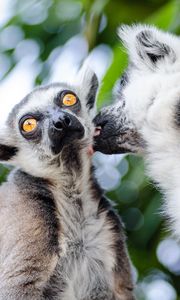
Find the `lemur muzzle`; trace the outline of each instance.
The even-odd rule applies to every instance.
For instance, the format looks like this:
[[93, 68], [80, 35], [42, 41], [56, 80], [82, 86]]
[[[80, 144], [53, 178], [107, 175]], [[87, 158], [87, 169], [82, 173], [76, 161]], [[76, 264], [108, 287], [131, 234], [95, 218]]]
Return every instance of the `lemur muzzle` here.
[[72, 121], [68, 114], [63, 112], [61, 113], [55, 118], [54, 117], [53, 124], [54, 128], [59, 131], [62, 131], [67, 129], [71, 127], [72, 125]]
[[49, 130], [49, 137], [51, 141], [52, 145], [52, 149], [54, 153], [54, 154], [58, 154], [62, 149], [65, 145], [73, 143], [75, 140], [83, 138], [84, 134], [84, 128], [83, 126], [77, 118], [73, 115], [67, 112], [63, 111], [55, 111], [52, 116], [52, 120], [50, 121]]

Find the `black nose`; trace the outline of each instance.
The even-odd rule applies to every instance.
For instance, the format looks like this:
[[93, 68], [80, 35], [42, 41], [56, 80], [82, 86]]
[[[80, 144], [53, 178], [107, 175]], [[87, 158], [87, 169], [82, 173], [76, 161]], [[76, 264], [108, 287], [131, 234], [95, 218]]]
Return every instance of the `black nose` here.
[[60, 152], [64, 146], [70, 144], [74, 143], [77, 139], [82, 139], [84, 135], [84, 127], [76, 116], [68, 112], [64, 111], [57, 110], [53, 110], [51, 113], [51, 118], [48, 132], [51, 143], [52, 150], [54, 154], [56, 154], [60, 153]]
[[53, 125], [55, 129], [60, 131], [66, 129], [72, 125], [72, 121], [70, 117], [66, 114], [62, 112], [62, 113], [58, 115], [58, 117], [53, 120]]

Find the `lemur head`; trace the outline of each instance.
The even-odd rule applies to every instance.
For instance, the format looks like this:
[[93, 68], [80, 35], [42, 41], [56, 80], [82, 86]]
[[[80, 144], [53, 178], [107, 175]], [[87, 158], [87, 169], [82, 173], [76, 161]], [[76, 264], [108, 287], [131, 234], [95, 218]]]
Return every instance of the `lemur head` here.
[[48, 172], [54, 172], [53, 166], [63, 164], [63, 159], [70, 162], [82, 149], [85, 152], [92, 143], [94, 128], [92, 121], [95, 111], [94, 112], [95, 101], [98, 84], [96, 75], [91, 71], [86, 69], [80, 72], [76, 79], [75, 84], [71, 85], [63, 83], [59, 83], [37, 88], [23, 99], [21, 102], [14, 107], [9, 116], [4, 131], [0, 133], [0, 161], [15, 165], [35, 176], [48, 176]]
[[[104, 108], [95, 118], [95, 123], [99, 128], [99, 134], [95, 139], [95, 149], [108, 154], [127, 152], [144, 152], [146, 145], [141, 134], [142, 125], [148, 121], [146, 112], [159, 97], [162, 99], [171, 91], [171, 96], [179, 97], [180, 101], [180, 94], [176, 91], [180, 84], [180, 38], [171, 34], [159, 30], [152, 26], [134, 25], [136, 26], [124, 26], [119, 29], [118, 33], [128, 52], [129, 56], [129, 65], [121, 79], [117, 84], [115, 96], [115, 104]], [[166, 113], [162, 107], [162, 114]]]

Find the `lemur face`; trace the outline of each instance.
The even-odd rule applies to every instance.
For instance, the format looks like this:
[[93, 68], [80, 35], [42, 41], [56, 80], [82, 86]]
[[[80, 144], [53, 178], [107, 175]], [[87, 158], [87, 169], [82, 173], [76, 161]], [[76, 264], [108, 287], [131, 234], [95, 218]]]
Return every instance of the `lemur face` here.
[[92, 144], [94, 129], [92, 122], [96, 94], [98, 86], [96, 75], [90, 71], [86, 70], [78, 76], [76, 82], [73, 86], [61, 83], [54, 84], [47, 86], [38, 88], [25, 97], [19, 104], [15, 106], [9, 116], [4, 136], [0, 135], [0, 160], [7, 161], [24, 168], [32, 173], [33, 166], [39, 169], [45, 169], [45, 166], [52, 165], [55, 161], [60, 160], [63, 152], [67, 151], [67, 148], [72, 149], [72, 156], [74, 147], [78, 150], [85, 148]]
[[[180, 101], [180, 39], [172, 34], [165, 33], [151, 26], [143, 26], [139, 25], [130, 27], [126, 26], [119, 29], [119, 35], [128, 51], [129, 57], [129, 65], [121, 80], [117, 84], [116, 88], [115, 101], [114, 105], [103, 108], [101, 112], [97, 115], [94, 121], [99, 131], [95, 139], [95, 149], [108, 154], [126, 152], [143, 153], [146, 149], [147, 141], [144, 137], [144, 126], [147, 122], [158, 130], [159, 125], [168, 128], [169, 122], [171, 122], [171, 128], [175, 119], [178, 119], [178, 104]], [[167, 118], [165, 123], [164, 118], [170, 108], [172, 109], [171, 118]], [[168, 107], [165, 105], [168, 100]]]

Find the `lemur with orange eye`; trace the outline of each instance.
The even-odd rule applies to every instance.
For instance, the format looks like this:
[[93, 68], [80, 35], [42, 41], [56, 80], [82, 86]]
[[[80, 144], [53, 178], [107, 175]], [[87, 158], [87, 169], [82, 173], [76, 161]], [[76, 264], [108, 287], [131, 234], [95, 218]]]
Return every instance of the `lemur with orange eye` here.
[[63, 300], [133, 300], [133, 286], [130, 265], [125, 243], [125, 238], [121, 221], [109, 202], [104, 196], [95, 179], [90, 152], [94, 131], [92, 120], [98, 83], [94, 73], [87, 71], [78, 76], [78, 84], [70, 85], [60, 83], [38, 88], [28, 95], [18, 104], [14, 108], [8, 118], [4, 132], [0, 132], [0, 160], [16, 167], [10, 174], [6, 183], [2, 184], [0, 191], [0, 300], [36, 300], [40, 299]]

